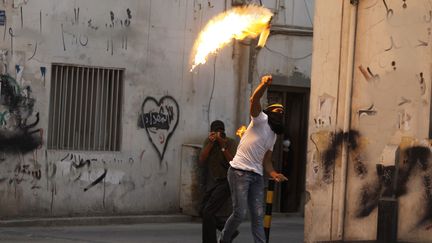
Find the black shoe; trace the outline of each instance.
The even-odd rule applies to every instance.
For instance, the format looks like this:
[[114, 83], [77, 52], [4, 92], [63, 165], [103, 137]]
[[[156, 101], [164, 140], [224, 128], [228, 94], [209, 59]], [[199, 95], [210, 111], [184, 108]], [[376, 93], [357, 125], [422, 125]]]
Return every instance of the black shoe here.
[[238, 236], [240, 232], [237, 230], [236, 230], [231, 237], [231, 239], [230, 243], [232, 243], [234, 239]]
[[[233, 243], [231, 242], [239, 235], [239, 231], [237, 230], [236, 230], [231, 237], [231, 239], [229, 243]], [[218, 243], [225, 243], [220, 239]]]

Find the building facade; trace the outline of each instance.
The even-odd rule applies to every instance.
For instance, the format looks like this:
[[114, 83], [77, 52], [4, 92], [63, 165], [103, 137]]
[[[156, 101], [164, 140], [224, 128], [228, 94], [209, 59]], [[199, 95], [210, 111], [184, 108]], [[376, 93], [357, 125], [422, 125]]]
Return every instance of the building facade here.
[[431, 196], [430, 143], [431, 51], [430, 47], [432, 6], [430, 1], [386, 1], [364, 0], [357, 1], [325, 0], [316, 2], [314, 28], [313, 59], [306, 184], [305, 242], [332, 241], [374, 240], [383, 234], [396, 235], [399, 240], [429, 242], [431, 238]]
[[248, 122], [248, 97], [262, 74], [269, 73], [279, 74], [279, 85], [290, 86], [299, 76], [308, 82], [311, 63], [311, 18], [304, 13], [313, 14], [313, 1], [263, 1], [274, 13], [275, 28], [268, 41], [268, 49], [256, 50], [248, 40], [231, 44], [209, 59], [207, 63], [190, 72], [192, 46], [199, 32], [211, 17], [236, 5], [240, 1], [192, 0], [179, 1], [133, 0], [117, 1], [111, 0], [75, 1], [41, 0], [5, 0], [0, 3], [0, 69], [1, 77], [0, 144], [0, 214], [2, 218], [63, 216], [115, 215], [183, 212], [181, 208], [193, 199], [188, 198], [181, 200], [183, 193], [190, 192], [195, 181], [190, 179], [196, 158], [196, 150], [207, 135], [210, 122], [215, 119], [224, 120], [228, 136], [234, 136], [238, 127]]

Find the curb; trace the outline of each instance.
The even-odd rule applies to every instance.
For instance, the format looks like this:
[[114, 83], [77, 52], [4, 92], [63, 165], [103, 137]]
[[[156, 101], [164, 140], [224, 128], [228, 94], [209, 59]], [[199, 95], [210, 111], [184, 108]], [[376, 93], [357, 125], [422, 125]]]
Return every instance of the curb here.
[[95, 225], [103, 225], [126, 224], [158, 223], [167, 223], [192, 222], [192, 216], [178, 214], [172, 215], [150, 215], [128, 216], [95, 217], [76, 217], [54, 218], [38, 218], [24, 219], [4, 220], [0, 220], [0, 227], [13, 227], [36, 226], [40, 227], [57, 226], [72, 226]]

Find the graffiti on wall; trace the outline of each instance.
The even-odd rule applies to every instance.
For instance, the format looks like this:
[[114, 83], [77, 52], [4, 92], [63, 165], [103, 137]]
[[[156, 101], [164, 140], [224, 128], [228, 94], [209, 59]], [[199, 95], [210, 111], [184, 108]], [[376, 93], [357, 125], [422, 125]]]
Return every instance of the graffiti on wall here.
[[331, 113], [335, 102], [335, 98], [330, 95], [326, 94], [324, 94], [318, 98], [318, 109], [316, 117], [314, 117], [314, 122], [316, 127], [319, 128], [327, 127], [332, 125], [332, 121], [331, 117], [332, 113]]
[[361, 153], [364, 146], [360, 133], [356, 130], [351, 130], [347, 132], [338, 131], [340, 132], [334, 132], [322, 131], [311, 134], [310, 139], [314, 145], [315, 149], [312, 155], [312, 163], [314, 175], [328, 185], [333, 182], [333, 173], [336, 161], [340, 158], [343, 148], [343, 144], [347, 144], [349, 151], [349, 155], [355, 162], [355, 169], [356, 175], [363, 178], [368, 174], [368, 170], [365, 164], [366, 159], [367, 159], [365, 155]]
[[0, 75], [1, 89], [1, 93], [0, 104], [4, 106], [7, 109], [1, 112], [0, 129], [0, 150], [4, 152], [25, 154], [36, 149], [42, 145], [42, 129], [35, 129], [35, 128], [39, 122], [39, 113], [34, 113], [33, 108], [35, 103], [35, 99], [31, 97], [31, 90], [30, 86], [20, 87], [16, 81], [10, 75]]
[[24, 182], [31, 184], [31, 189], [37, 189], [41, 188], [40, 181], [42, 178], [42, 169], [41, 164], [35, 159], [34, 155], [33, 158], [25, 160], [24, 159], [20, 159], [13, 170], [12, 170], [8, 180], [9, 185], [13, 185], [16, 186]]
[[[96, 44], [97, 40], [91, 37], [98, 36], [103, 36], [106, 40], [106, 52], [113, 56], [116, 49], [124, 50], [128, 50], [128, 35], [132, 21], [133, 16], [132, 11], [128, 8], [119, 12], [111, 11], [106, 11], [104, 20], [98, 20], [88, 14], [82, 12], [79, 7], [75, 7], [69, 14], [63, 14], [64, 19], [59, 26], [61, 46], [64, 52], [74, 47], [85, 48]], [[34, 23], [28, 24], [25, 23], [26, 16], [24, 16], [26, 6], [29, 1], [15, 1], [12, 8], [19, 9], [19, 15], [20, 23], [19, 27], [8, 25], [6, 17], [4, 14], [4, 27], [3, 40], [5, 41], [7, 35], [10, 39], [10, 46], [9, 50], [13, 55], [14, 49], [14, 40], [19, 37], [17, 28], [24, 29], [29, 26], [34, 26]], [[33, 47], [33, 52], [27, 60], [29, 61], [33, 59], [39, 61], [36, 57], [38, 48], [42, 43], [40, 35], [34, 39], [34, 43], [28, 45]], [[38, 28], [39, 34], [42, 35], [44, 22], [43, 16], [47, 15], [40, 10], [39, 13]]]
[[116, 48], [121, 48], [121, 50], [128, 50], [128, 32], [132, 22], [132, 11], [128, 8], [124, 11], [118, 14], [113, 11], [106, 12], [106, 16], [109, 21], [105, 22], [99, 22], [90, 16], [85, 16], [80, 12], [80, 8], [78, 7], [73, 9], [73, 17], [68, 16], [69, 21], [66, 21], [60, 24], [62, 45], [64, 51], [67, 51], [71, 47], [87, 47], [97, 42], [91, 38], [98, 32], [106, 37], [106, 52], [113, 56]]
[[115, 158], [111, 160], [107, 160], [94, 157], [93, 158], [87, 155], [83, 155], [72, 153], [68, 153], [59, 161], [55, 163], [57, 168], [55, 175], [65, 177], [71, 182], [84, 181], [89, 183], [83, 188], [84, 193], [85, 192], [102, 182], [106, 181], [112, 184], [119, 184], [125, 173], [112, 169], [108, 171], [108, 164], [117, 163], [124, 163], [133, 164], [135, 160], [131, 157], [126, 161], [119, 159]]
[[149, 139], [152, 145], [155, 149], [161, 162], [163, 158], [170, 139], [175, 131], [179, 121], [179, 107], [176, 101], [173, 97], [169, 96], [164, 96], [158, 101], [152, 97], [147, 97], [144, 101], [141, 108], [141, 112], [138, 119], [138, 128], [144, 128]]
[[359, 178], [362, 184], [357, 194], [357, 206], [354, 214], [356, 218], [364, 218], [369, 216], [378, 206], [380, 199], [384, 197], [393, 197], [397, 198], [406, 195], [410, 192], [408, 185], [413, 179], [418, 179], [422, 180], [423, 194], [420, 217], [414, 227], [427, 228], [432, 220], [432, 167], [430, 162], [432, 158], [431, 147], [422, 145], [412, 145], [403, 147], [399, 146], [393, 146], [394, 155], [393, 159], [398, 160], [389, 165], [380, 163], [375, 163], [375, 170], [369, 171], [367, 165], [370, 160], [364, 153], [366, 149], [362, 135], [357, 130], [351, 130], [347, 133], [339, 132], [317, 132], [311, 135], [311, 139], [315, 147], [317, 154], [314, 154], [312, 159], [317, 161], [321, 164], [313, 163], [313, 170], [316, 175], [320, 170], [322, 174], [321, 180], [327, 184], [333, 183], [333, 175], [336, 161], [341, 158], [341, 152], [343, 143], [347, 143], [348, 149], [349, 162], [353, 165], [349, 167], [353, 170], [353, 174]]
[[[408, 147], [400, 151], [401, 157], [399, 166], [384, 166], [380, 164], [377, 164], [377, 172], [374, 181], [367, 182], [361, 189], [359, 199], [360, 203], [356, 213], [356, 217], [361, 218], [369, 216], [374, 209], [377, 208], [380, 197], [394, 197], [398, 198], [409, 193], [409, 189], [407, 186], [412, 179], [421, 178], [424, 193], [423, 196], [422, 215], [415, 226], [418, 227], [425, 227], [432, 221], [432, 209], [431, 178], [432, 172], [430, 167], [431, 151], [430, 147], [416, 145]], [[395, 177], [395, 173], [396, 169], [399, 176]]]
[[0, 49], [0, 74], [6, 74], [8, 69], [8, 60], [7, 62], [8, 56], [8, 50], [4, 49]]
[[106, 183], [113, 185], [117, 185], [131, 183], [125, 179], [125, 172], [109, 167], [111, 166], [126, 165], [130, 166], [135, 163], [134, 158], [130, 157], [125, 159], [99, 156], [93, 156], [85, 154], [72, 153], [62, 154], [62, 158], [48, 159], [48, 153], [45, 151], [46, 162], [43, 177], [46, 177], [48, 190], [51, 192], [51, 210], [52, 210], [57, 192], [61, 188], [57, 185], [62, 181], [71, 186], [78, 186], [83, 193], [87, 193], [90, 191], [101, 190], [103, 194], [102, 199], [102, 205], [105, 209], [105, 191]]

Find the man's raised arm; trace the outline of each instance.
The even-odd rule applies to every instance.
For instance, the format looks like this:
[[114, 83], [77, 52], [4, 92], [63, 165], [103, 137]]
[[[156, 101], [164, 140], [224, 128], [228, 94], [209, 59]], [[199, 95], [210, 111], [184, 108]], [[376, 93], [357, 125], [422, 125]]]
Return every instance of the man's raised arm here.
[[270, 75], [266, 75], [261, 78], [261, 82], [255, 90], [251, 97], [250, 98], [250, 115], [253, 117], [257, 117], [261, 111], [262, 110], [261, 106], [260, 101], [264, 93], [272, 81], [272, 76]]

